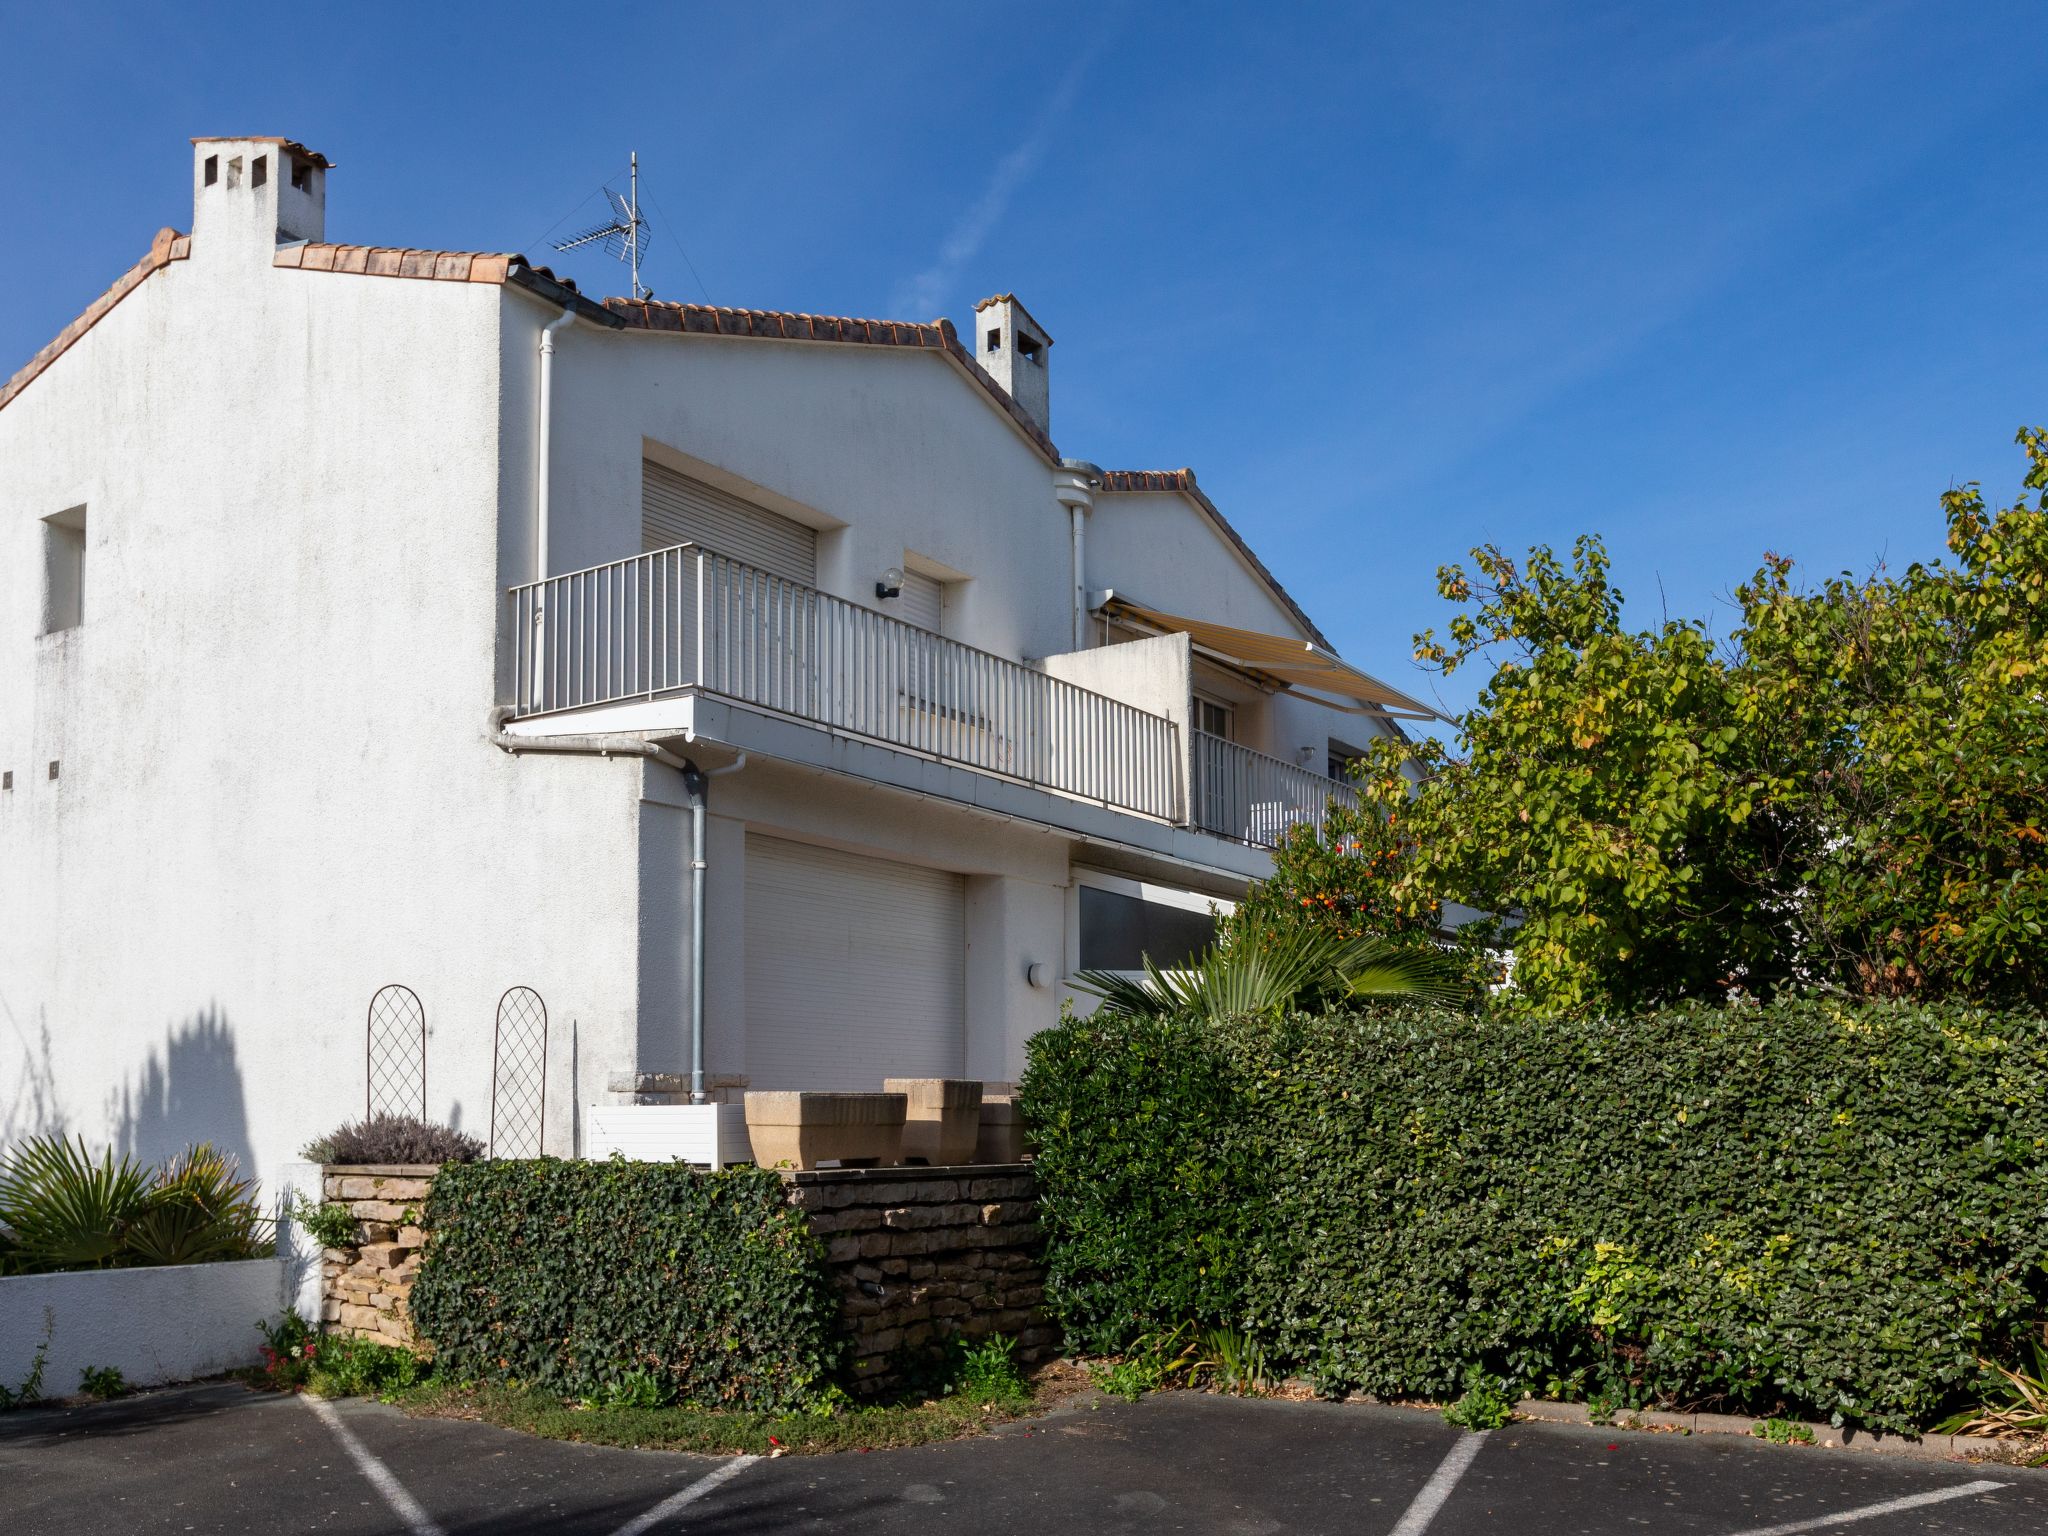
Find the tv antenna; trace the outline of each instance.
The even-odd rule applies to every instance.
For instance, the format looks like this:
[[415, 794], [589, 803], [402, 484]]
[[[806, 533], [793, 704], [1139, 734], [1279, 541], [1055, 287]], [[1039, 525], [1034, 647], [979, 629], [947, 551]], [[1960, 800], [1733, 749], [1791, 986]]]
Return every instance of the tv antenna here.
[[602, 189], [612, 208], [610, 220], [552, 245], [557, 252], [566, 252], [589, 245], [598, 245], [615, 258], [630, 263], [632, 294], [635, 301], [649, 297], [651, 291], [643, 288], [639, 277], [643, 232], [647, 226], [639, 211], [638, 190], [637, 151], [630, 154], [630, 196], [622, 197], [608, 186]]

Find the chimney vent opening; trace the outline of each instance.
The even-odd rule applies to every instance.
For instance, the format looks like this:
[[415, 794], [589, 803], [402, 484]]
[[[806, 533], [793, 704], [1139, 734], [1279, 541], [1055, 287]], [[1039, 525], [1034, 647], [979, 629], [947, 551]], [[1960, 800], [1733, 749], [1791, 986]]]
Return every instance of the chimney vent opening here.
[[986, 338], [986, 350], [992, 353], [1001, 350], [1001, 331], [999, 327], [987, 329]]
[[253, 160], [252, 167], [251, 183], [252, 187], [261, 187], [267, 183], [267, 156], [258, 156]]
[[205, 185], [210, 186], [217, 184], [219, 176], [219, 155], [210, 155], [205, 158], [203, 178]]
[[1039, 363], [1043, 361], [1039, 342], [1035, 338], [1020, 330], [1018, 334], [1018, 350], [1021, 356], [1030, 362]]
[[306, 191], [310, 185], [312, 168], [309, 163], [294, 156], [291, 161], [290, 182], [295, 190]]
[[227, 166], [228, 175], [227, 180], [228, 187], [232, 190], [240, 187], [242, 181], [243, 167], [243, 160], [237, 156], [229, 159]]

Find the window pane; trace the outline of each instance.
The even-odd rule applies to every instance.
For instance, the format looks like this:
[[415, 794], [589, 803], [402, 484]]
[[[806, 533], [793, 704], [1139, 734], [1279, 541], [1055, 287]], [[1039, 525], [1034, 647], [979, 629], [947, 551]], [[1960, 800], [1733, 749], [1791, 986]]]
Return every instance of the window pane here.
[[1216, 934], [1215, 919], [1208, 913], [1183, 909], [1085, 885], [1080, 888], [1080, 966], [1085, 969], [1132, 971], [1141, 969], [1148, 954], [1155, 965], [1169, 969], [1181, 966], [1212, 944]]

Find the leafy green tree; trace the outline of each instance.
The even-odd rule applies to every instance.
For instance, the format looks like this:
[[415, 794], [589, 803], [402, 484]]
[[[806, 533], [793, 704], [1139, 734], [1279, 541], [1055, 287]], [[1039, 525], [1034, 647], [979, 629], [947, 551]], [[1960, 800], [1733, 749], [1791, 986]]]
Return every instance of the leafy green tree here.
[[1788, 561], [1772, 558], [1739, 593], [1744, 609], [1737, 717], [1768, 767], [1772, 812], [1795, 833], [1804, 855], [1798, 887], [1786, 895], [1798, 909], [1807, 975], [1860, 993], [1890, 996], [1958, 997], [2038, 1007], [2048, 1002], [2048, 569], [2048, 433], [2029, 428], [2017, 436], [2030, 461], [2018, 501], [1993, 513], [1974, 482], [1942, 496], [1952, 563], [1914, 564], [1901, 577], [1835, 578], [1811, 593], [1792, 590]]
[[1796, 590], [1788, 561], [1772, 556], [1739, 592], [1742, 622], [1724, 646], [1693, 620], [1628, 630], [1600, 540], [1579, 539], [1567, 563], [1542, 546], [1520, 563], [1492, 545], [1439, 572], [1439, 592], [1461, 608], [1446, 633], [1418, 636], [1417, 658], [1448, 673], [1483, 664], [1493, 670], [1474, 707], [1458, 718], [1452, 751], [1425, 742], [1411, 750], [1425, 780], [1411, 792], [1391, 743], [1360, 771], [1361, 808], [1334, 813], [1325, 839], [1299, 832], [1277, 852], [1275, 874], [1244, 905], [1255, 920], [1414, 942], [1437, 927], [1443, 902], [1461, 901], [1498, 915], [1516, 966], [1509, 1002], [1541, 1011], [1587, 1012], [1799, 989], [2043, 1005], [2048, 989], [2048, 432], [2022, 430], [2026, 488], [2014, 505], [1992, 513], [1974, 483], [1943, 496], [1952, 560]]
[[1487, 661], [1494, 669], [1475, 706], [1457, 720], [1458, 752], [1438, 765], [1407, 814], [1416, 847], [1395, 899], [1457, 899], [1512, 919], [1516, 998], [1547, 1009], [1636, 1008], [1742, 987], [1767, 993], [1785, 979], [1790, 920], [1777, 899], [1782, 842], [1756, 814], [1761, 783], [1741, 729], [1734, 679], [1701, 623], [1672, 620], [1651, 631], [1627, 631], [1602, 542], [1582, 537], [1567, 565], [1541, 546], [1519, 564], [1495, 546], [1474, 551], [1475, 575], [1456, 565], [1439, 572], [1443, 597], [1470, 607], [1451, 621], [1448, 640], [1418, 636], [1417, 656], [1448, 674]]

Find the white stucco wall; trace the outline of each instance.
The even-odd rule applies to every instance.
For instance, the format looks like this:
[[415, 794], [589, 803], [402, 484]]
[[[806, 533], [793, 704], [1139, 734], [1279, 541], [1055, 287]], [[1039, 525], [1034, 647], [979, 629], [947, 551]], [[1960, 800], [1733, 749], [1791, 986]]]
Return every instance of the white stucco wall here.
[[0, 1277], [0, 1381], [18, 1390], [32, 1368], [37, 1350], [45, 1346], [42, 1396], [56, 1398], [77, 1394], [84, 1369], [113, 1367], [133, 1387], [195, 1379], [257, 1364], [262, 1340], [256, 1323], [275, 1319], [291, 1302], [283, 1260], [267, 1258], [238, 1262]]
[[[571, 1063], [628, 1052], [635, 1019], [636, 765], [577, 759], [513, 760], [488, 744], [501, 611], [499, 425], [532, 403], [501, 396], [497, 287], [283, 270], [221, 225], [184, 260], [150, 277], [0, 413], [0, 764], [15, 773], [0, 816], [0, 1140], [60, 1129], [156, 1158], [209, 1139], [265, 1174], [364, 1102], [364, 1008], [383, 982], [412, 985], [428, 1010], [428, 1112], [482, 1135], [488, 1127], [492, 1015], [502, 989], [521, 982], [542, 992], [554, 1022], [551, 1146], [568, 1150]], [[80, 503], [88, 507], [85, 623], [40, 639], [42, 518]]]
[[[154, 274], [0, 414], [0, 766], [14, 770], [0, 824], [0, 1139], [65, 1129], [154, 1158], [209, 1139], [277, 1177], [302, 1143], [363, 1106], [363, 1009], [383, 982], [408, 983], [427, 1005], [429, 1114], [488, 1131], [492, 1011], [506, 986], [532, 985], [550, 1007], [549, 1151], [571, 1151], [577, 1116], [613, 1071], [686, 1069], [688, 817], [672, 770], [640, 760], [502, 754], [489, 743], [490, 710], [510, 694], [504, 587], [533, 577], [538, 331], [559, 312], [516, 288], [275, 269], [264, 218], [238, 216], [216, 187], [187, 260]], [[924, 350], [615, 331], [580, 323], [557, 335], [548, 569], [562, 572], [638, 551], [642, 457], [658, 456], [817, 525], [823, 588], [881, 611], [873, 581], [890, 565], [948, 571], [946, 634], [1186, 721], [1187, 644], [1181, 637], [1070, 657], [1070, 527], [1047, 460], [952, 362]], [[981, 1076], [1015, 1077], [1024, 1039], [1056, 1018], [1057, 992], [1025, 981], [1031, 961], [1067, 973], [1076, 836], [760, 756], [713, 789], [707, 929], [707, 1067], [729, 1073], [744, 1064], [744, 876], [749, 829], [955, 871], [967, 876], [968, 1063]], [[1180, 496], [1113, 495], [1089, 517], [1087, 585], [1243, 627], [1293, 634], [1295, 621], [1199, 509]], [[85, 623], [42, 638], [44, 518], [87, 508]], [[1247, 699], [1250, 744], [1289, 758], [1361, 724], [1288, 699]], [[1204, 866], [1185, 877], [1204, 890], [1230, 878]], [[1152, 854], [1146, 877], [1170, 878], [1173, 859]]]

